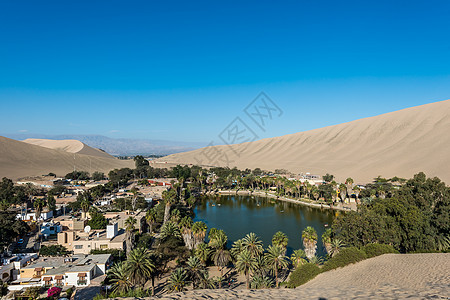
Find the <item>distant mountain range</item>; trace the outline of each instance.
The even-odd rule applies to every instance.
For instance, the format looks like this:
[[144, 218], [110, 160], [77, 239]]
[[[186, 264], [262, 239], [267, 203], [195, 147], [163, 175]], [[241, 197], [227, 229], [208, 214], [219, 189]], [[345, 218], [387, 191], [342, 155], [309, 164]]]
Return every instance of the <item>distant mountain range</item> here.
[[161, 140], [138, 139], [118, 138], [112, 138], [100, 135], [58, 135], [30, 134], [25, 133], [21, 134], [0, 134], [9, 138], [22, 141], [30, 138], [60, 140], [78, 140], [93, 148], [98, 148], [112, 155], [118, 156], [141, 155], [166, 155], [198, 149], [205, 145], [200, 143], [181, 142]]

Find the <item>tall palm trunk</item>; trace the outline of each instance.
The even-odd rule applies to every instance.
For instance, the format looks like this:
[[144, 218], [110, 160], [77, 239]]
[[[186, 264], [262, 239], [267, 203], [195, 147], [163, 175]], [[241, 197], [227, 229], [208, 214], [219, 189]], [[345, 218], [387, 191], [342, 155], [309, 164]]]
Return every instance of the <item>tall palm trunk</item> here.
[[275, 268], [275, 278], [276, 288], [278, 288], [278, 265], [276, 265]]
[[164, 224], [169, 220], [170, 212], [170, 207], [171, 207], [170, 203], [166, 203], [165, 207], [164, 218], [163, 224]]
[[152, 273], [152, 296], [154, 296], [155, 292], [154, 276]]
[[249, 272], [247, 271], [245, 275], [246, 277], [246, 288], [249, 289]]

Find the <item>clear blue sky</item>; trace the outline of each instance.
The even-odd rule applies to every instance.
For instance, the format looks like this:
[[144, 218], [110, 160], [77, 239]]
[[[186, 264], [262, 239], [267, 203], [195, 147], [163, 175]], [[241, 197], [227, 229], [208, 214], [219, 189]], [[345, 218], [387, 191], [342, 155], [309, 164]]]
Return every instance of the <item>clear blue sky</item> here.
[[450, 1], [225, 1], [33, 1], [0, 1], [0, 134], [21, 132], [51, 134], [101, 134], [107, 136], [208, 142], [213, 140], [218, 142], [218, 135], [237, 115], [247, 122], [242, 109], [264, 90], [284, 112], [282, 116], [271, 121], [264, 132], [255, 127], [255, 131], [260, 138], [282, 135], [336, 124], [400, 109], [450, 98]]

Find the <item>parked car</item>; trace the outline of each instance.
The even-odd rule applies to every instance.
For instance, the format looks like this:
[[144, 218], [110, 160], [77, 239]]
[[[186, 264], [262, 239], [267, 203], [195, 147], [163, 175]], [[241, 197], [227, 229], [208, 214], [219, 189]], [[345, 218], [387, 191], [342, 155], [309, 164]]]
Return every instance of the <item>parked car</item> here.
[[18, 244], [23, 244], [24, 242], [24, 240], [23, 239], [19, 239], [18, 242]]

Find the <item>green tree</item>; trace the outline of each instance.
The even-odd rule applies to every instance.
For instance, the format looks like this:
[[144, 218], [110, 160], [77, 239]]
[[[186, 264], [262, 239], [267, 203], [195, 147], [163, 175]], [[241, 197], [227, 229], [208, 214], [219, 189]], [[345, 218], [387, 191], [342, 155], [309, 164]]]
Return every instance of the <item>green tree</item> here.
[[332, 239], [331, 234], [332, 236], [332, 232], [331, 228], [329, 228], [321, 235], [323, 245], [328, 255], [331, 255], [331, 243]]
[[169, 292], [181, 292], [185, 290], [185, 286], [188, 284], [187, 279], [187, 272], [182, 268], [177, 268], [170, 276], [168, 280], [168, 288]]
[[266, 276], [265, 276], [255, 275], [257, 276], [253, 276], [251, 282], [251, 288], [254, 289], [268, 289], [273, 287], [274, 285], [274, 283], [272, 279]]
[[289, 263], [288, 258], [284, 255], [285, 251], [279, 246], [269, 246], [268, 249], [267, 253], [265, 255], [266, 263], [272, 270], [274, 272], [275, 280], [276, 287], [278, 287], [278, 273], [279, 269], [286, 268], [288, 267]]
[[125, 293], [129, 291], [132, 285], [132, 283], [129, 277], [128, 273], [126, 269], [126, 263], [122, 262], [116, 262], [107, 272], [107, 274], [108, 278], [112, 284], [112, 291], [118, 293]]
[[287, 235], [280, 231], [279, 231], [275, 233], [272, 239], [272, 245], [280, 247], [284, 252], [285, 254], [287, 247], [288, 243], [288, 239]]
[[294, 268], [298, 268], [299, 266], [304, 264], [307, 263], [307, 258], [304, 250], [300, 249], [296, 250], [294, 250], [294, 251], [290, 258], [294, 266]]
[[196, 222], [192, 225], [192, 230], [194, 242], [194, 248], [196, 248], [198, 244], [204, 243], [205, 238], [207, 230], [207, 226], [204, 222], [200, 221]]
[[176, 191], [173, 189], [171, 189], [167, 191], [163, 191], [162, 195], [163, 201], [164, 199], [165, 206], [164, 219], [163, 224], [165, 224], [169, 219], [170, 213], [170, 209], [172, 205], [176, 203], [176, 199], [177, 195]]
[[151, 257], [151, 255], [148, 249], [140, 248], [133, 249], [128, 255], [126, 262], [126, 271], [132, 283], [139, 286], [144, 287], [145, 283], [150, 279], [155, 271], [155, 265]]
[[166, 239], [170, 237], [181, 238], [181, 235], [180, 230], [177, 224], [174, 223], [169, 221], [162, 226], [161, 231], [161, 239], [165, 240]]
[[107, 226], [109, 222], [108, 221], [103, 215], [102, 213], [98, 212], [98, 210], [96, 209], [91, 209], [90, 216], [91, 214], [91, 218], [88, 222], [88, 225], [93, 229], [95, 230], [106, 229]]
[[203, 273], [205, 271], [205, 267], [200, 259], [196, 256], [192, 256], [188, 259], [187, 264], [187, 270], [188, 274], [191, 279], [192, 283], [192, 288], [195, 289], [198, 284], [202, 279]]
[[255, 233], [249, 233], [244, 237], [243, 242], [243, 248], [249, 252], [252, 257], [256, 257], [262, 254], [263, 252], [263, 245], [261, 240], [257, 237]]
[[243, 273], [245, 275], [246, 279], [246, 286], [248, 290], [249, 288], [249, 284], [250, 278], [249, 280], [250, 272], [251, 272], [256, 269], [257, 263], [256, 258], [246, 249], [239, 254], [238, 253], [236, 264], [236, 268], [239, 273]]
[[43, 208], [46, 206], [46, 202], [44, 198], [38, 198], [34, 201], [33, 205], [35, 209], [36, 220], [38, 220], [40, 219]]
[[202, 262], [204, 265], [207, 262], [212, 252], [212, 251], [208, 246], [208, 245], [204, 243], [200, 243], [194, 251], [194, 255], [198, 257]]
[[157, 217], [156, 211], [153, 207], [146, 212], [146, 221], [149, 226], [149, 232], [152, 233], [153, 231], [153, 226], [156, 222], [156, 215]]
[[315, 256], [317, 245], [317, 240], [318, 238], [317, 233], [313, 227], [309, 226], [307, 228], [303, 230], [302, 235], [303, 243], [305, 250], [306, 255], [308, 259], [310, 259]]
[[134, 233], [136, 222], [137, 222], [135, 218], [131, 216], [125, 220], [125, 224], [126, 238], [126, 251], [127, 255], [130, 253], [133, 247], [134, 239]]
[[96, 181], [100, 181], [104, 179], [105, 178], [105, 174], [101, 172], [96, 171], [96, 173], [95, 171], [92, 175], [92, 180]]

